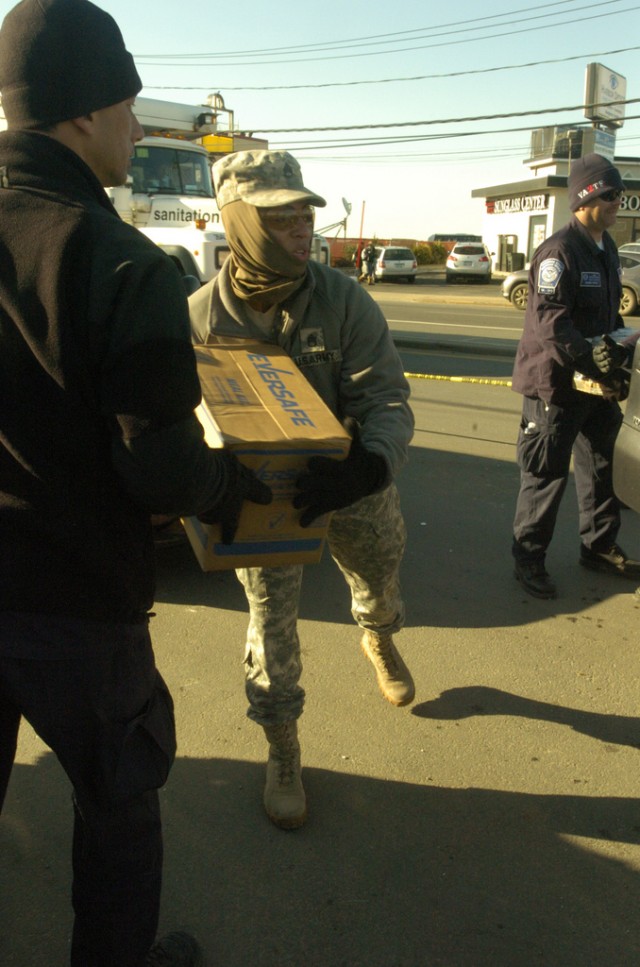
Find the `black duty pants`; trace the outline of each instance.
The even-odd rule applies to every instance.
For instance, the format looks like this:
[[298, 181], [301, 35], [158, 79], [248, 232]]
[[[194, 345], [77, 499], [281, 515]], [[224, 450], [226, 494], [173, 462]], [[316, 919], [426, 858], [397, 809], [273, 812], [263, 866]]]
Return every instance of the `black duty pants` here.
[[612, 466], [614, 444], [621, 422], [621, 412], [618, 403], [577, 391], [575, 402], [562, 408], [537, 399], [524, 398], [522, 416], [517, 445], [517, 456], [521, 474], [521, 481], [514, 521], [513, 553], [517, 560], [543, 560], [552, 538], [561, 500], [567, 484], [572, 452], [574, 461], [574, 473], [579, 513], [579, 531], [582, 544], [595, 551], [606, 550], [615, 542], [620, 526], [619, 502], [613, 493]]
[[[172, 699], [156, 668], [147, 623], [112, 625], [38, 615], [4, 614], [0, 614], [0, 804], [1, 808], [15, 754], [20, 717], [24, 716], [56, 755], [72, 783], [74, 792], [73, 877], [72, 897], [75, 915], [71, 955], [71, 967], [141, 967], [155, 938], [159, 911], [162, 865], [162, 835], [157, 788], [164, 784], [175, 754], [175, 731]], [[47, 652], [59, 656], [51, 660], [42, 656]]]

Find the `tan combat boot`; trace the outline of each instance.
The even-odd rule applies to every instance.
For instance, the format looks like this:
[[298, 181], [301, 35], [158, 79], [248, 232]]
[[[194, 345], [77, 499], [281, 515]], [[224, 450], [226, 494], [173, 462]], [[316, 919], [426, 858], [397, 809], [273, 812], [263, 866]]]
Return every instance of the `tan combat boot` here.
[[384, 697], [395, 706], [403, 706], [409, 704], [415, 697], [415, 687], [411, 674], [396, 648], [391, 635], [379, 635], [371, 631], [365, 631], [361, 641], [362, 649], [375, 668], [378, 683]]
[[301, 779], [300, 747], [297, 735], [297, 722], [293, 720], [274, 726], [263, 726], [269, 745], [269, 756], [267, 764], [267, 775], [264, 793], [264, 807], [269, 818], [274, 824], [283, 829], [295, 829], [303, 825], [307, 817], [306, 799]]

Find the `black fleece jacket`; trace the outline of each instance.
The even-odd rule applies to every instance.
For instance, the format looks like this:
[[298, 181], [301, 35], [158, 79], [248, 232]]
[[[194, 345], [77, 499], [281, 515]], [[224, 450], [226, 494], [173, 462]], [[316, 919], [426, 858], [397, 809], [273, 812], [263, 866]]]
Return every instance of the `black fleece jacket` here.
[[201, 398], [181, 277], [169, 259], [139, 232], [121, 221], [95, 176], [76, 154], [46, 135], [30, 132], [7, 132], [0, 135], [0, 611], [52, 613], [105, 621], [143, 621], [154, 595], [153, 547], [149, 517], [151, 513], [198, 513], [216, 504], [226, 484], [226, 470], [215, 451], [208, 450], [193, 410]]

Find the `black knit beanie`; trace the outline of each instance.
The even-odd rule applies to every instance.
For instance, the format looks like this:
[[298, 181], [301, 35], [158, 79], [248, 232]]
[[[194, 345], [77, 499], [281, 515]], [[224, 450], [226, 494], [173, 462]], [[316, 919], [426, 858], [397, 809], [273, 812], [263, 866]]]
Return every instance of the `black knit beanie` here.
[[607, 158], [595, 153], [590, 153], [572, 162], [568, 182], [568, 194], [570, 211], [574, 212], [584, 205], [611, 189], [624, 190], [624, 185], [618, 169]]
[[22, 0], [4, 18], [0, 32], [0, 93], [5, 116], [11, 127], [36, 129], [88, 114], [135, 96], [143, 87], [132, 57], [126, 49], [120, 30], [111, 16], [88, 0]]

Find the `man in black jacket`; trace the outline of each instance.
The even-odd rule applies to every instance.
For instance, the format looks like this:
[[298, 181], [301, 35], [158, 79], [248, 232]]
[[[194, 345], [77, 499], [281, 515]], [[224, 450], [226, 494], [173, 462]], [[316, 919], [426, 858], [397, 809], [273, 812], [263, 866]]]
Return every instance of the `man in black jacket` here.
[[363, 274], [366, 278], [369, 285], [376, 284], [375, 273], [376, 251], [373, 241], [369, 241], [362, 253], [362, 263], [364, 267], [364, 272]]
[[144, 236], [119, 220], [103, 188], [124, 183], [134, 145], [143, 135], [132, 108], [142, 84], [115, 21], [88, 0], [23, 0], [5, 17], [0, 32], [0, 92], [9, 130], [0, 136], [0, 698], [0, 806], [9, 780], [22, 715], [59, 758], [74, 788], [73, 899], [75, 918], [71, 954], [72, 967], [191, 967], [202, 962], [195, 940], [178, 933], [156, 943], [162, 863], [162, 841], [157, 789], [164, 783], [176, 752], [172, 699], [155, 666], [147, 623], [155, 589], [150, 514], [201, 514], [206, 520], [223, 520], [229, 534], [245, 498], [268, 503], [270, 492], [231, 455], [208, 449], [194, 411], [200, 397], [184, 287], [170, 260]]
[[[529, 272], [529, 295], [523, 333], [516, 354], [512, 388], [524, 396], [517, 452], [522, 477], [514, 520], [513, 549], [516, 577], [528, 593], [539, 598], [555, 598], [556, 588], [545, 568], [545, 556], [552, 538], [560, 502], [567, 484], [572, 453], [579, 510], [580, 563], [587, 568], [636, 580], [640, 577], [640, 562], [630, 560], [616, 542], [620, 521], [619, 505], [612, 486], [613, 447], [622, 416], [609, 370], [611, 361], [602, 355], [602, 336], [622, 326], [618, 308], [621, 296], [620, 269], [616, 247], [607, 231], [615, 222], [624, 186], [618, 170], [603, 156], [590, 154], [573, 162], [568, 181], [570, 210], [575, 213], [568, 224], [537, 247]], [[603, 387], [599, 396], [577, 389], [576, 376], [586, 376]]]

